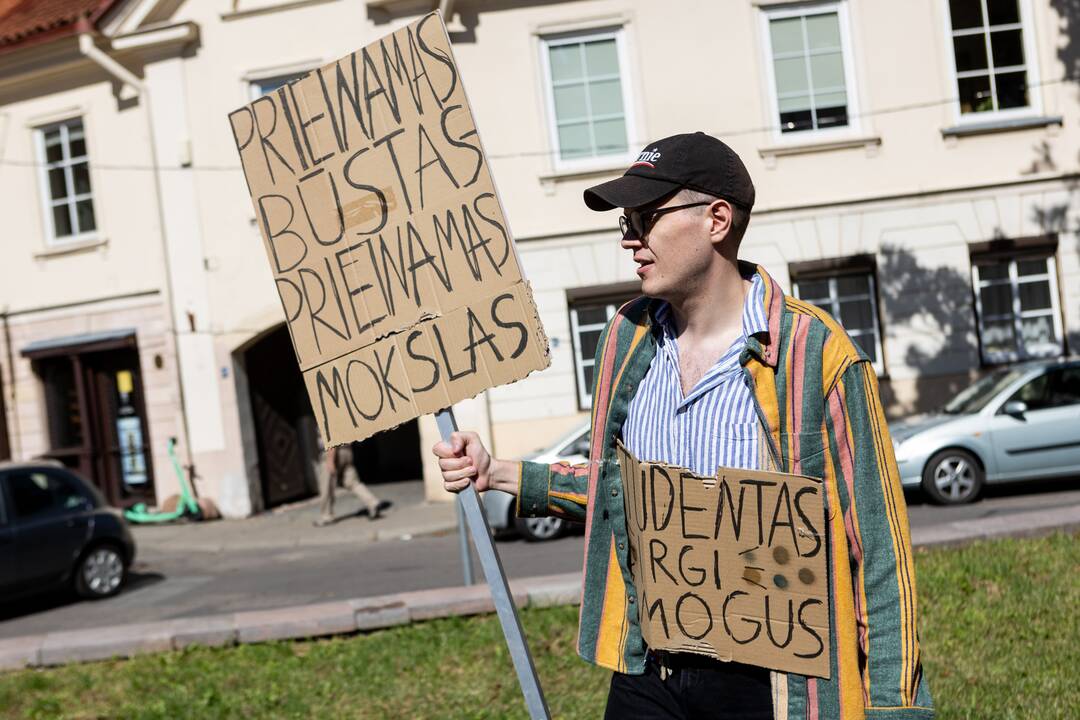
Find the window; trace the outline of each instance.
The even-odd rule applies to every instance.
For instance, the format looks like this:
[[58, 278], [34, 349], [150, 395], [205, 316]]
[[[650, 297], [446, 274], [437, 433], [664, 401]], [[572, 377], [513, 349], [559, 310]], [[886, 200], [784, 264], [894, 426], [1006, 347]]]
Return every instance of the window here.
[[91, 191], [91, 182], [84, 129], [82, 119], [74, 119], [37, 129], [36, 136], [39, 161], [42, 167], [41, 179], [45, 204], [46, 225], [50, 242], [62, 240], [66, 241], [85, 237], [95, 232], [96, 224]]
[[1080, 366], [1071, 366], [1051, 371], [1051, 378], [1049, 402], [1051, 407], [1058, 407], [1076, 405], [1080, 404]]
[[548, 37], [541, 39], [552, 140], [557, 168], [585, 164], [598, 158], [627, 155], [635, 133], [630, 113], [631, 103], [624, 72], [626, 67], [623, 31], [619, 29], [610, 31]]
[[781, 135], [844, 128], [855, 125], [854, 86], [847, 29], [846, 7], [843, 2], [792, 7], [763, 11], [768, 74], [771, 87], [774, 113]]
[[40, 471], [12, 471], [7, 475], [8, 489], [15, 517], [22, 520], [65, 512], [86, 507], [92, 504], [86, 496], [69, 481], [55, 473]]
[[878, 319], [874, 273], [870, 272], [857, 272], [821, 277], [800, 279], [793, 282], [794, 295], [823, 309], [837, 319], [850, 336], [867, 355], [879, 374], [885, 372], [882, 357], [881, 334]]
[[1052, 369], [1028, 383], [1010, 397], [1007, 401], [1017, 401], [1024, 402], [1030, 410], [1037, 410], [1064, 407], [1080, 404], [1080, 366], [1071, 366]]
[[1059, 356], [1063, 351], [1061, 319], [1058, 297], [1055, 259], [1047, 257], [973, 259], [973, 283], [976, 293], [976, 309], [983, 362], [997, 363], [1030, 358]]
[[1033, 105], [1030, 89], [1034, 84], [1029, 63], [1031, 52], [1024, 30], [1022, 0], [949, 0], [950, 27], [953, 63], [961, 116], [1026, 108]]
[[293, 81], [303, 77], [304, 73], [290, 73], [271, 77], [261, 78], [250, 81], [250, 99], [254, 100], [260, 97], [271, 93]]
[[608, 321], [625, 301], [616, 299], [583, 301], [570, 306], [570, 315], [579, 408], [584, 409], [591, 409], [591, 394], [593, 385], [595, 356], [600, 337]]

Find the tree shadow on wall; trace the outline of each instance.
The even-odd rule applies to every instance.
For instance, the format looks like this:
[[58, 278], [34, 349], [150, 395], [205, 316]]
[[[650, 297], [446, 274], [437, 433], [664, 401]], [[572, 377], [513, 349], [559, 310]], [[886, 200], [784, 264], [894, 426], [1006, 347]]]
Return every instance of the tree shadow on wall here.
[[[1073, 100], [1080, 98], [1080, 0], [1050, 0], [1050, 5], [1057, 15], [1060, 34], [1064, 41], [1057, 49], [1056, 53], [1064, 68], [1064, 81], [1073, 94]], [[1035, 208], [1033, 218], [1046, 233], [1074, 233], [1075, 253], [1080, 257], [1080, 228], [1074, 223], [1070, 228], [1068, 211], [1072, 200], [1080, 190], [1080, 182], [1074, 179], [1065, 183], [1070, 195], [1069, 202], [1044, 208]], [[1066, 328], [1066, 351], [1074, 355], [1080, 350], [1080, 327]], [[1080, 155], [1072, 168], [1063, 168], [1063, 171], [1075, 173], [1080, 167]], [[1066, 122], [1075, 122], [1077, 118], [1066, 118]]]
[[[930, 267], [922, 265], [910, 251], [902, 247], [886, 245], [880, 251], [878, 270], [879, 290], [883, 306], [888, 308], [888, 322], [893, 325], [907, 327], [913, 341], [905, 351], [904, 364], [916, 373], [913, 401], [899, 405], [907, 412], [918, 413], [938, 408], [953, 395], [969, 383], [970, 379], [958, 374], [958, 369], [975, 367], [973, 348], [975, 333], [975, 320], [970, 278], [953, 267]], [[886, 404], [892, 404], [895, 396], [891, 387], [883, 388]]]
[[1065, 40], [1064, 44], [1057, 48], [1057, 56], [1064, 66], [1066, 80], [1076, 82], [1080, 81], [1080, 39], [1077, 35], [1076, 29], [1080, 26], [1080, 0], [1050, 0], [1050, 5], [1057, 14], [1061, 35]]

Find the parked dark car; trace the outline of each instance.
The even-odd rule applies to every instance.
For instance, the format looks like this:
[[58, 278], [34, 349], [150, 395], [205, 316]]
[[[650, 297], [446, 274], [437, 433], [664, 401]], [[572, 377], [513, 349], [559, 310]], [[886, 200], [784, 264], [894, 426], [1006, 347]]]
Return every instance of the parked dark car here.
[[92, 599], [108, 597], [120, 592], [135, 554], [135, 543], [120, 510], [108, 506], [97, 489], [67, 469], [44, 462], [0, 463], [0, 599], [9, 600], [21, 595], [66, 585], [82, 597]]

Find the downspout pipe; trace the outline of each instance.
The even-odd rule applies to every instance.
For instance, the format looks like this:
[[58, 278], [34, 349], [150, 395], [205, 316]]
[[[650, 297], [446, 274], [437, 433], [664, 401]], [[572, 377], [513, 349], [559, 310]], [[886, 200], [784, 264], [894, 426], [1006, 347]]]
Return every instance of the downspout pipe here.
[[125, 85], [132, 88], [136, 97], [140, 97], [145, 106], [151, 161], [152, 173], [157, 201], [157, 211], [165, 270], [165, 282], [168, 295], [169, 314], [176, 360], [175, 365], [181, 418], [184, 435], [184, 449], [191, 480], [194, 488], [195, 469], [190, 440], [190, 424], [183, 389], [183, 379], [179, 359], [180, 351], [179, 332], [175, 315], [175, 299], [164, 212], [159, 160], [157, 150], [150, 96], [147, 85], [133, 73], [100, 49], [91, 33], [85, 32], [78, 36], [80, 53]]
[[6, 304], [0, 312], [0, 318], [2, 325], [8, 370], [8, 391], [10, 399], [10, 405], [5, 404], [5, 410], [10, 409], [8, 415], [11, 419], [14, 426], [14, 448], [11, 442], [12, 434], [9, 427], [9, 448], [12, 458], [22, 458], [22, 439], [17, 400], [15, 373], [15, 360], [12, 344], [9, 320], [9, 309]]
[[102, 68], [109, 74], [134, 91], [135, 96], [145, 94], [146, 87], [143, 81], [130, 71], [99, 48], [96, 43], [93, 36], [89, 33], [81, 33], [78, 37], [80, 53]]

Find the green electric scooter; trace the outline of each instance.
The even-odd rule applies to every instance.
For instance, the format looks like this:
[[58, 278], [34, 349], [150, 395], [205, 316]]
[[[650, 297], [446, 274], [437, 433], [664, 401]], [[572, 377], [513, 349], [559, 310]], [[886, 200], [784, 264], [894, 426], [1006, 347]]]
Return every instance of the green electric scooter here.
[[180, 488], [179, 501], [176, 509], [171, 512], [151, 512], [144, 503], [139, 503], [124, 511], [125, 518], [134, 523], [160, 523], [173, 521], [185, 518], [195, 520], [202, 520], [202, 514], [187, 477], [180, 465], [175, 453], [175, 440], [170, 438], [168, 442], [168, 453], [173, 467], [178, 478]]

